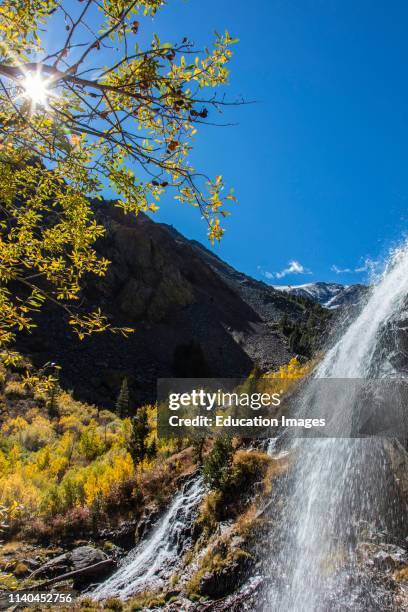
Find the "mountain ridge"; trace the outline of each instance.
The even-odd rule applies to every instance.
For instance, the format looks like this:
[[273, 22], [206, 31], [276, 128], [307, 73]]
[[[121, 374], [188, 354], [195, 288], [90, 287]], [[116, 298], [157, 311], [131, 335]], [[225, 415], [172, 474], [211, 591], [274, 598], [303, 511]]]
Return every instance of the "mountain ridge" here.
[[57, 306], [50, 304], [36, 317], [37, 327], [29, 334], [22, 334], [17, 341], [19, 350], [31, 358], [35, 366], [41, 367], [49, 361], [61, 365], [61, 384], [72, 391], [77, 399], [112, 408], [124, 378], [128, 379], [132, 402], [138, 405], [155, 401], [157, 378], [245, 377], [255, 368], [265, 371], [273, 370], [286, 363], [300, 351], [291, 346], [288, 338], [289, 328], [282, 329], [280, 323], [283, 318], [293, 327], [306, 324], [313, 312], [314, 335], [323, 334], [323, 326], [319, 325], [322, 313], [313, 302], [282, 294], [271, 287], [237, 271], [199, 243], [190, 241], [173, 228], [156, 222], [144, 214], [136, 216], [126, 215], [109, 200], [98, 204], [97, 219], [106, 227], [106, 235], [97, 242], [97, 251], [111, 262], [105, 277], [88, 279], [81, 298], [84, 310], [101, 309], [109, 318], [113, 327], [130, 327], [136, 330], [127, 338], [107, 332], [78, 341]]
[[335, 309], [345, 305], [350, 306], [356, 306], [360, 303], [362, 298], [367, 294], [369, 287], [361, 283], [348, 285], [338, 283], [334, 283], [322, 281], [307, 283], [299, 285], [272, 285], [275, 289], [292, 295], [303, 296], [318, 302], [324, 307], [330, 309]]

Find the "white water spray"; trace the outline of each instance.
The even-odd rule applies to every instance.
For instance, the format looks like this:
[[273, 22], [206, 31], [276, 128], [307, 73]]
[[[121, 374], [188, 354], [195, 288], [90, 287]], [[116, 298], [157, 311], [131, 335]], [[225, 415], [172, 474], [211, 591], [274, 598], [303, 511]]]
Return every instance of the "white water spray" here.
[[126, 599], [136, 593], [152, 588], [160, 587], [170, 576], [177, 566], [189, 542], [188, 534], [185, 533], [191, 525], [197, 508], [204, 493], [202, 478], [198, 477], [185, 485], [182, 491], [177, 494], [166, 512], [148, 538], [135, 547], [123, 561], [118, 570], [92, 593], [92, 598], [99, 600], [115, 597]]
[[[291, 450], [297, 459], [291, 476], [289, 496], [280, 527], [280, 551], [271, 555], [271, 575], [279, 576], [280, 580], [273, 581], [265, 602], [264, 610], [270, 612], [319, 612], [327, 610], [378, 610], [370, 599], [369, 588], [364, 595], [353, 583], [353, 569], [355, 545], [361, 534], [362, 525], [371, 525], [375, 528], [387, 528], [397, 510], [393, 505], [393, 479], [382, 441], [378, 439], [347, 439], [353, 419], [353, 392], [349, 391], [338, 404], [333, 406], [332, 424], [343, 437], [324, 439], [292, 439]], [[359, 315], [325, 357], [314, 373], [316, 378], [344, 379], [355, 378], [363, 379], [387, 377], [393, 374], [389, 349], [384, 342], [384, 333], [401, 314], [408, 291], [408, 245], [394, 254], [386, 271]], [[306, 387], [299, 403], [299, 412], [306, 412], [316, 400], [316, 394]]]

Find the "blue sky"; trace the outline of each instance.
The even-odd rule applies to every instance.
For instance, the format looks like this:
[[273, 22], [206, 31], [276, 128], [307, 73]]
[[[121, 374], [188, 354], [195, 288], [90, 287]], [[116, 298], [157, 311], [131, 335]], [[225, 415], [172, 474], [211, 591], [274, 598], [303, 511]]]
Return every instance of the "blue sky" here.
[[[236, 128], [207, 128], [197, 141], [195, 162], [211, 173], [222, 172], [228, 184], [234, 185], [240, 203], [227, 223], [227, 232], [216, 252], [240, 270], [268, 281], [261, 273], [274, 273], [297, 267], [289, 264], [295, 260], [311, 274], [289, 273], [283, 277], [268, 280], [275, 283], [300, 283], [315, 280], [334, 280], [347, 283], [366, 279], [366, 259], [380, 260], [407, 230], [408, 174], [408, 82], [406, 78], [408, 3], [382, 0], [260, 0], [250, 3], [246, 0], [173, 0], [155, 21], [165, 37], [171, 40], [187, 35], [199, 44], [211, 40], [213, 29], [227, 29], [241, 40], [236, 47], [229, 89], [231, 95], [240, 94], [258, 104], [228, 111], [228, 120], [240, 122]], [[172, 223], [189, 237], [205, 240], [205, 229], [196, 214], [169, 201], [163, 204], [158, 219]], [[333, 266], [342, 269], [364, 271], [336, 273]]]
[[[408, 82], [406, 76], [408, 52], [408, 2], [393, 0], [254, 0], [169, 0], [168, 6], [157, 15], [151, 25], [142, 20], [142, 26], [157, 31], [163, 41], [174, 42], [186, 36], [201, 46], [213, 41], [213, 32], [227, 29], [241, 41], [235, 48], [229, 92], [232, 99], [240, 95], [257, 103], [230, 109], [222, 119], [239, 125], [227, 128], [203, 127], [197, 138], [192, 162], [210, 175], [223, 174], [227, 184], [234, 186], [239, 203], [226, 223], [227, 231], [220, 245], [215, 248], [217, 254], [240, 270], [271, 283], [294, 284], [322, 280], [348, 283], [366, 280], [370, 261], [380, 259], [401, 240], [408, 227]], [[169, 199], [164, 201], [155, 219], [170, 223], [187, 236], [206, 242], [206, 228], [196, 211]]]

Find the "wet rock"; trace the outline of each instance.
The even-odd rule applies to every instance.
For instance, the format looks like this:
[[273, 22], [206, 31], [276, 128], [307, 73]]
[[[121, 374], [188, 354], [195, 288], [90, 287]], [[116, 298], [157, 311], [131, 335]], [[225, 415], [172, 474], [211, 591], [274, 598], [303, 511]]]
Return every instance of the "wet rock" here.
[[135, 534], [139, 521], [137, 520], [129, 520], [123, 522], [118, 528], [112, 529], [105, 529], [99, 533], [100, 539], [107, 540], [126, 550], [130, 550], [135, 544]]
[[40, 564], [40, 559], [38, 558], [34, 559], [32, 558], [28, 558], [26, 561], [26, 563], [31, 567], [29, 568], [33, 569], [37, 568]]
[[118, 546], [111, 542], [105, 542], [103, 548], [108, 554], [110, 559], [111, 558], [117, 562], [122, 558], [125, 556], [126, 552], [123, 548]]
[[402, 497], [407, 505], [408, 503], [408, 454], [406, 450], [400, 442], [396, 440], [385, 440], [384, 443], [385, 448], [389, 456], [395, 478]]
[[199, 590], [202, 595], [214, 598], [219, 598], [228, 595], [241, 586], [244, 582], [252, 565], [252, 558], [246, 555], [242, 555], [230, 564], [218, 571], [210, 572], [206, 572], [202, 577], [199, 584]]
[[394, 570], [401, 567], [405, 564], [407, 559], [407, 555], [405, 551], [400, 547], [391, 545], [387, 545], [387, 546], [384, 550], [380, 550], [374, 557], [373, 560], [374, 566], [378, 568], [384, 570]]
[[150, 529], [157, 520], [161, 512], [158, 509], [146, 508], [140, 520], [137, 525], [135, 532], [135, 537], [136, 543], [140, 541]]

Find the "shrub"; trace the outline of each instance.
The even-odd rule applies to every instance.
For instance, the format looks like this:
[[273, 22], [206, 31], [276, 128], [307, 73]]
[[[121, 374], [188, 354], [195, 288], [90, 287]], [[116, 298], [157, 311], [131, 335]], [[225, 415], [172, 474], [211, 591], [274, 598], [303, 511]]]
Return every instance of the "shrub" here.
[[71, 394], [65, 391], [61, 391], [58, 396], [56, 401], [58, 414], [62, 416], [71, 416], [76, 417], [79, 421], [85, 425], [90, 423], [91, 420], [97, 417], [98, 411], [95, 406], [86, 404], [78, 401], [73, 398]]
[[[250, 451], [238, 450], [227, 465], [227, 469], [223, 471], [222, 488], [214, 488], [205, 498], [201, 506], [199, 515], [196, 524], [197, 529], [206, 536], [214, 533], [220, 521], [236, 517], [246, 507], [254, 492], [255, 484], [260, 483], [262, 491], [266, 489], [266, 482], [269, 478], [272, 459], [265, 453], [257, 451]], [[220, 473], [216, 467], [216, 476]], [[218, 465], [213, 462], [210, 467]]]
[[0, 483], [0, 503], [3, 505], [8, 506], [12, 505], [15, 501], [24, 506], [25, 510], [30, 511], [35, 511], [38, 509], [40, 498], [39, 492], [36, 486], [35, 487], [28, 477], [27, 479], [22, 471], [18, 471], [2, 479]]
[[6, 369], [2, 366], [0, 364], [0, 388], [4, 388], [7, 378], [7, 374]]
[[66, 528], [69, 533], [75, 532], [76, 533], [81, 532], [88, 533], [90, 528], [91, 522], [92, 517], [90, 508], [81, 506], [77, 506], [70, 509], [64, 516]]
[[222, 491], [225, 487], [228, 479], [228, 474], [232, 461], [233, 453], [232, 440], [228, 437], [221, 436], [216, 438], [212, 449], [205, 459], [204, 462], [203, 472], [205, 482], [213, 489]]
[[407, 582], [408, 584], [408, 566], [406, 565], [396, 571], [395, 571], [393, 576], [395, 581], [400, 582]]
[[266, 475], [269, 467], [272, 462], [271, 458], [265, 453], [257, 451], [250, 451], [238, 450], [234, 455], [230, 471], [229, 471], [226, 485], [229, 491], [237, 493], [240, 496], [251, 491], [257, 482], [262, 482]]
[[18, 583], [17, 579], [12, 575], [14, 574], [6, 573], [0, 573], [0, 591], [10, 592], [18, 588]]
[[179, 473], [175, 470], [171, 469], [169, 463], [162, 463], [148, 470], [143, 469], [139, 471], [137, 478], [138, 489], [143, 496], [155, 502], [161, 508], [168, 500], [174, 492], [175, 488], [175, 479]]
[[[130, 504], [137, 511], [142, 503], [153, 503], [160, 507], [167, 503], [177, 486], [177, 478], [181, 471], [188, 472], [192, 466], [191, 453], [174, 455], [176, 446], [173, 442], [158, 440], [156, 428], [157, 406], [147, 405], [139, 411], [138, 427], [132, 428], [132, 419], [118, 419], [117, 414], [75, 401], [70, 394], [55, 387], [52, 397], [54, 418], [47, 414], [46, 403], [50, 388], [37, 385], [34, 396], [11, 407], [9, 416], [5, 415], [0, 432], [0, 504], [8, 505], [15, 501], [23, 506], [23, 510], [12, 526], [33, 537], [52, 540], [53, 534], [77, 535], [108, 519], [112, 514]], [[8, 390], [23, 389], [23, 383], [13, 380]], [[136, 467], [128, 450], [131, 442], [138, 462]], [[26, 392], [31, 394], [33, 384]], [[172, 454], [171, 460], [165, 459]]]
[[25, 563], [20, 561], [21, 562], [18, 562], [13, 571], [13, 574], [18, 578], [20, 578], [26, 576], [30, 573], [31, 573], [29, 568]]
[[[193, 595], [201, 594], [201, 579], [208, 573], [213, 574], [217, 577], [223, 575], [225, 581], [225, 570], [233, 565], [237, 568], [242, 567], [251, 559], [251, 555], [246, 551], [240, 548], [231, 548], [228, 542], [225, 538], [221, 538], [216, 542], [215, 546], [210, 548], [200, 561], [197, 569], [193, 574], [186, 586], [186, 590], [190, 597]], [[233, 581], [238, 587], [239, 583], [239, 576], [235, 575]]]
[[23, 529], [23, 536], [28, 537], [47, 542], [54, 540], [58, 541], [62, 537], [88, 537], [92, 526], [92, 519], [90, 509], [86, 507], [75, 507], [67, 511], [67, 512], [44, 518], [40, 517], [36, 517], [28, 522]]
[[[2, 427], [2, 433], [15, 441], [29, 451], [36, 451], [48, 443], [55, 439], [55, 432], [49, 420], [40, 415], [35, 411], [30, 411], [30, 415], [25, 418], [18, 416], [16, 418], [7, 420]], [[28, 421], [30, 417], [31, 422]]]
[[164, 606], [166, 602], [165, 597], [159, 593], [161, 592], [150, 592], [146, 591], [137, 595], [134, 599], [131, 600], [129, 610], [132, 612], [137, 612]]
[[[253, 504], [242, 514], [238, 518], [234, 526], [235, 533], [244, 539], [246, 543], [251, 541], [254, 543], [258, 541], [260, 531], [264, 529], [268, 529], [268, 524], [266, 520], [258, 516], [257, 508], [255, 504]], [[267, 534], [264, 535], [268, 538]]]
[[223, 517], [223, 494], [219, 491], [210, 491], [204, 499], [201, 505], [198, 517], [196, 521], [196, 528], [206, 536], [212, 535], [217, 528], [219, 523]]
[[4, 391], [6, 396], [17, 398], [22, 398], [26, 397], [28, 393], [23, 381], [11, 380], [6, 383]]
[[33, 420], [21, 433], [21, 442], [26, 449], [32, 451], [36, 451], [49, 444], [55, 439], [55, 432], [50, 421], [41, 416], [36, 416]]
[[84, 428], [80, 436], [79, 443], [79, 452], [84, 455], [86, 459], [90, 461], [94, 459], [103, 453], [105, 449], [104, 441], [102, 437], [98, 432], [96, 423], [92, 421], [86, 428]]
[[85, 501], [90, 506], [101, 493], [103, 497], [107, 497], [118, 484], [128, 481], [132, 476], [134, 472], [133, 462], [129, 454], [125, 452], [121, 451], [118, 455], [114, 455], [104, 461], [102, 460], [89, 467], [86, 471], [86, 475], [83, 487], [84, 487]]

